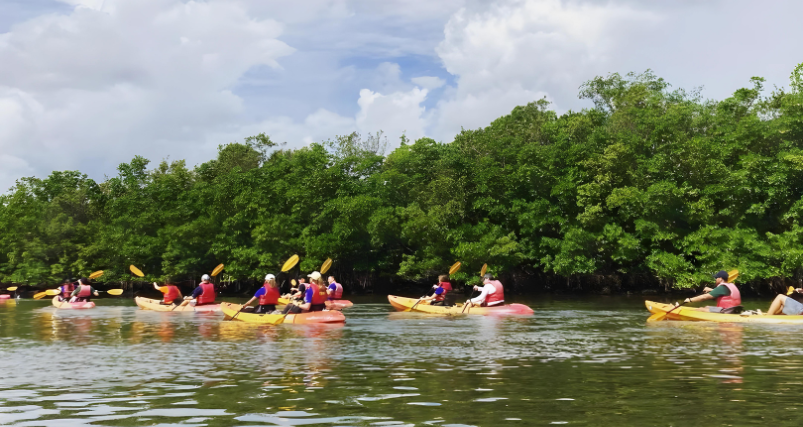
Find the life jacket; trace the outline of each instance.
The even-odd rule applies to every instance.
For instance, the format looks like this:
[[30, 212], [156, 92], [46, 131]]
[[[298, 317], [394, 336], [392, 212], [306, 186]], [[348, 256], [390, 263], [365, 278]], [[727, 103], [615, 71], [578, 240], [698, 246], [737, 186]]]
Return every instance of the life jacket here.
[[83, 298], [90, 297], [91, 293], [91, 286], [87, 285], [78, 285], [80, 286], [80, 290], [77, 296], [78, 297]]
[[264, 287], [265, 293], [259, 297], [259, 305], [276, 305], [281, 295], [280, 292], [279, 287], [271, 287], [266, 284], [262, 286]]
[[329, 296], [328, 299], [331, 300], [338, 300], [342, 298], [343, 290], [342, 285], [336, 282], [332, 284], [336, 286], [336, 288], [333, 292], [333, 295]]
[[167, 291], [164, 295], [164, 302], [168, 304], [172, 302], [179, 297], [180, 292], [179, 291], [177, 287], [173, 285], [167, 285]]
[[214, 285], [211, 283], [204, 283], [202, 282], [199, 286], [203, 289], [202, 294], [197, 297], [197, 304], [205, 304], [214, 303], [216, 295], [215, 294]]
[[504, 301], [504, 289], [502, 283], [496, 280], [494, 280], [487, 283], [493, 285], [494, 291], [487, 296], [485, 300], [486, 306], [501, 305]]
[[729, 283], [723, 283], [722, 285], [726, 286], [730, 291], [730, 295], [726, 296], [722, 296], [717, 298], [717, 307], [726, 308], [735, 307], [741, 305], [741, 297], [739, 289], [733, 284]]
[[443, 292], [439, 295], [436, 294], [434, 300], [437, 301], [443, 301], [448, 292], [452, 290], [451, 284], [448, 282], [440, 282], [439, 284], [439, 288], [443, 289]]
[[72, 295], [70, 294], [75, 290], [75, 286], [73, 283], [69, 283], [61, 286], [62, 293], [61, 294], [63, 298], [68, 298]]
[[312, 283], [308, 285], [308, 289], [312, 289], [312, 296], [311, 305], [324, 305], [327, 300], [326, 288], [317, 284]]

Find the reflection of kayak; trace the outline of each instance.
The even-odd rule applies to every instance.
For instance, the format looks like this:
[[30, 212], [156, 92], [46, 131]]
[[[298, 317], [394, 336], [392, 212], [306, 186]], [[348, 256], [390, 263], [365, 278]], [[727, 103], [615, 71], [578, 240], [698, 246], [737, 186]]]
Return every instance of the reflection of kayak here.
[[[326, 301], [326, 307], [331, 310], [340, 310], [354, 306], [352, 302], [348, 300], [340, 300], [330, 300]], [[286, 305], [292, 302], [291, 300], [287, 298], [282, 297], [278, 299], [280, 305]]]
[[165, 311], [186, 312], [220, 312], [220, 304], [211, 304], [194, 307], [190, 305], [175, 307], [172, 305], [164, 305], [160, 304], [160, 300], [144, 298], [142, 297], [135, 297], [136, 304], [143, 310]]
[[[703, 321], [738, 323], [795, 324], [803, 324], [803, 315], [751, 315], [729, 314], [713, 313], [701, 311], [686, 307], [679, 307], [666, 316], [666, 320]], [[650, 301], [645, 301], [646, 308], [653, 314], [665, 313], [674, 308], [674, 305], [658, 303]]]
[[521, 304], [507, 304], [495, 307], [469, 307], [463, 308], [462, 303], [450, 307], [442, 306], [431, 306], [423, 302], [416, 305], [417, 299], [401, 297], [389, 295], [388, 299], [392, 306], [398, 310], [403, 311], [411, 308], [415, 306], [411, 311], [433, 314], [455, 315], [464, 314], [489, 315], [530, 315], [534, 313], [532, 309], [525, 305]]
[[[284, 318], [284, 323], [307, 324], [332, 323], [345, 323], [345, 316], [339, 311], [318, 311], [298, 314], [289, 314]], [[279, 314], [260, 314], [241, 312], [237, 314], [240, 309], [241, 305], [229, 303], [221, 303], [221, 309], [227, 318], [231, 318], [236, 314], [235, 320], [251, 323], [274, 323], [285, 315]]]
[[55, 296], [52, 300], [52, 304], [56, 307], [60, 309], [87, 309], [95, 307], [94, 302], [76, 302], [72, 303], [59, 301], [59, 296]]

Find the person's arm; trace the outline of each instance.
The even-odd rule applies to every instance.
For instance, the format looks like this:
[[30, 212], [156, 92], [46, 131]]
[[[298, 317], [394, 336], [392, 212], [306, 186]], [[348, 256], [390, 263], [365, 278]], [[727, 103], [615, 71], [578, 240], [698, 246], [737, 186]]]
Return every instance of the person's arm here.
[[432, 295], [420, 298], [421, 301], [428, 301], [432, 300], [436, 298], [436, 296], [442, 295], [445, 291], [442, 287], [438, 287]]
[[203, 288], [199, 286], [193, 290], [191, 297], [193, 299], [195, 299], [203, 293]]
[[99, 294], [97, 290], [95, 290], [91, 285], [90, 287], [90, 292], [95, 296], [99, 296]]
[[167, 293], [161, 289], [157, 284], [156, 282], [153, 282], [153, 285], [155, 289], [161, 291], [163, 293]]
[[70, 296], [73, 297], [71, 296], [76, 296], [80, 291], [80, 286], [78, 287], [76, 287], [73, 292], [72, 292]]
[[489, 285], [485, 285], [482, 289], [482, 290], [481, 294], [477, 297], [469, 301], [473, 304], [482, 304], [485, 300], [487, 297], [489, 293]]
[[715, 299], [716, 298], [730, 295], [730, 290], [727, 286], [721, 285], [705, 294], [699, 295], [692, 298], [687, 298], [686, 302], [697, 302]]

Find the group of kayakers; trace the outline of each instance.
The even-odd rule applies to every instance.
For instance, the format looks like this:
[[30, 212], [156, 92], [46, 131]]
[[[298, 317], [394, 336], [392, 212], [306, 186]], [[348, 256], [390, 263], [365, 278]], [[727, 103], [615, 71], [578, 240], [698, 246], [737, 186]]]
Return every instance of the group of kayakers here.
[[59, 296], [59, 301], [78, 302], [90, 302], [92, 296], [99, 296], [99, 293], [92, 287], [88, 278], [80, 278], [77, 283], [67, 279], [59, 288], [60, 293]]
[[[743, 311], [740, 291], [736, 285], [729, 282], [729, 273], [723, 270], [718, 272], [714, 275], [715, 283], [714, 288], [706, 287], [703, 290], [703, 294], [693, 297], [684, 299], [684, 304], [712, 300], [716, 300], [716, 305], [695, 308], [695, 310], [714, 313], [733, 314], [738, 314]], [[799, 315], [803, 314], [803, 303], [800, 302], [786, 295], [779, 294], [772, 302], [766, 314], [771, 315]], [[796, 289], [795, 292], [799, 293], [803, 293], [803, 289]]]
[[[500, 281], [494, 279], [492, 274], [488, 273], [483, 276], [483, 286], [474, 286], [472, 291], [481, 293], [478, 297], [468, 299], [465, 304], [472, 306], [491, 307], [504, 304], [504, 287]], [[419, 298], [419, 303], [425, 301], [434, 306], [452, 306], [452, 299], [450, 294], [453, 290], [448, 275], [440, 275], [438, 279], [440, 282], [432, 287], [433, 290], [430, 295]]]

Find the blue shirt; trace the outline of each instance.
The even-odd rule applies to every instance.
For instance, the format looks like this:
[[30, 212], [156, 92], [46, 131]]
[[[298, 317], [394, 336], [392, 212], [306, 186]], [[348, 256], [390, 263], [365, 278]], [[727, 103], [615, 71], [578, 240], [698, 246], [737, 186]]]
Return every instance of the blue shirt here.
[[194, 289], [192, 294], [192, 298], [196, 298], [202, 294], [203, 292], [203, 288], [199, 286]]
[[446, 291], [441, 287], [439, 286], [435, 291], [435, 295], [440, 295], [444, 293]]
[[304, 302], [307, 303], [311, 303], [312, 301], [313, 294], [313, 290], [311, 287], [307, 287], [304, 298]]
[[260, 288], [254, 295], [255, 299], [256, 298], [260, 297], [266, 294], [266, 291], [264, 287], [265, 286], [261, 287]]

